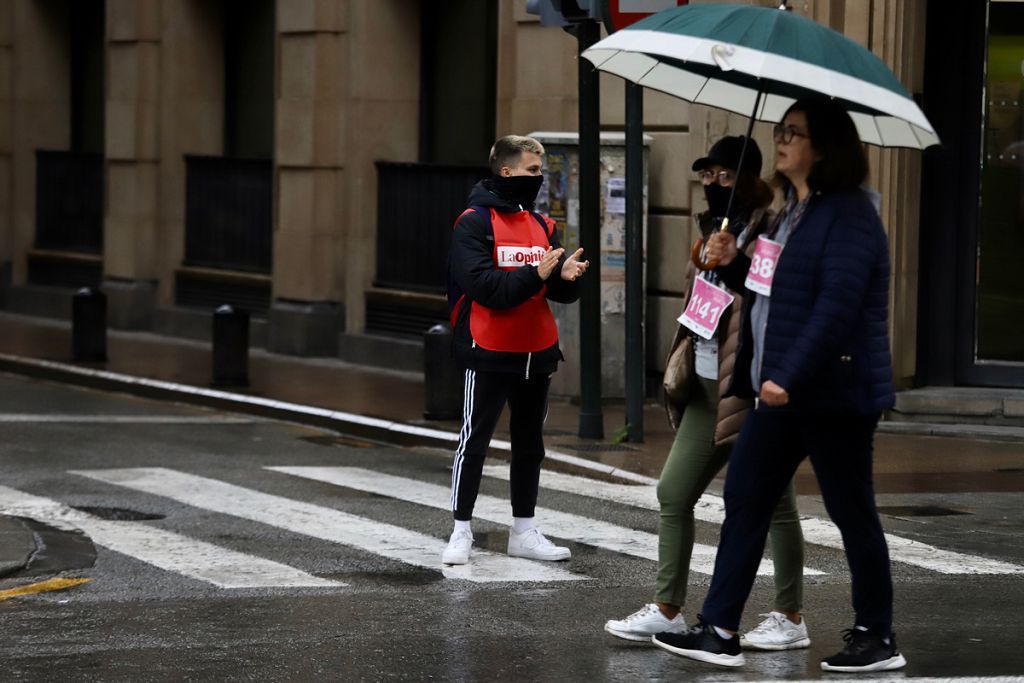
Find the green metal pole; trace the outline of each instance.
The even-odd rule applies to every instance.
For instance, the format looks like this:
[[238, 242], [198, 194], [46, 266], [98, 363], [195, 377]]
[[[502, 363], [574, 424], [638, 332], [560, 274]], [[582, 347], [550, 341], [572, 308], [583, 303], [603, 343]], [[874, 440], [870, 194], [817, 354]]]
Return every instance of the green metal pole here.
[[643, 87], [627, 80], [625, 95], [626, 202], [625, 229], [625, 377], [626, 423], [629, 442], [639, 443], [644, 440], [643, 408], [645, 396], [644, 334], [643, 201], [644, 164], [643, 159]]
[[[591, 264], [581, 285], [580, 316], [580, 404], [579, 437], [600, 438], [604, 437], [601, 392], [601, 383], [600, 240], [600, 141], [599, 118], [599, 77], [597, 71], [589, 61], [578, 56], [579, 121], [579, 215], [580, 245]], [[579, 55], [599, 40], [600, 35], [599, 24], [591, 20], [576, 25]]]

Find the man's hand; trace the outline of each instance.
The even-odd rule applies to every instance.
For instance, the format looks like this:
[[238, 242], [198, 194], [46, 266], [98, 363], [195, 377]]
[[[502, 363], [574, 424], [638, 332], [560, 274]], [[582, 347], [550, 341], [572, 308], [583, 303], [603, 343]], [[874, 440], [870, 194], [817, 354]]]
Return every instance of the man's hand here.
[[789, 403], [789, 396], [787, 391], [769, 379], [761, 385], [760, 400], [770, 407], [782, 407]]
[[706, 245], [706, 259], [710, 262], [717, 262], [719, 266], [725, 266], [730, 264], [735, 258], [738, 252], [735, 236], [727, 232], [715, 231], [708, 239]]
[[555, 268], [559, 260], [564, 252], [564, 248], [552, 249], [550, 246], [537, 266], [538, 273], [542, 280], [547, 280]]
[[580, 248], [567, 259], [563, 265], [561, 271], [561, 279], [569, 281], [574, 281], [578, 278], [585, 272], [589, 265], [589, 261], [578, 261], [584, 250]]

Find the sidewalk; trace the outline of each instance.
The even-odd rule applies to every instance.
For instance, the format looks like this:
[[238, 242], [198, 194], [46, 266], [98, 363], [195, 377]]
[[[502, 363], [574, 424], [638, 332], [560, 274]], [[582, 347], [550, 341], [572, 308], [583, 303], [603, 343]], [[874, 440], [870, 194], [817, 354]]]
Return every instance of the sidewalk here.
[[[92, 365], [70, 365], [70, 327], [69, 323], [0, 312], [0, 370], [121, 391], [316, 424], [350, 434], [403, 444], [419, 444], [454, 450], [460, 425], [457, 421], [424, 421], [424, 389], [421, 375], [353, 365], [329, 358], [300, 358], [251, 349], [248, 389], [211, 390], [211, 345], [148, 333], [108, 331], [108, 363]], [[876, 440], [876, 489], [880, 492], [1024, 491], [1024, 438], [1015, 441], [1015, 432], [1003, 430], [997, 440], [971, 426], [947, 425], [938, 433], [927, 425], [883, 424]], [[552, 398], [545, 433], [551, 467], [651, 484], [657, 477], [674, 438], [661, 406], [652, 402], [645, 407], [644, 443], [613, 443], [611, 438], [625, 424], [622, 404], [604, 406], [605, 440], [580, 439], [577, 435], [578, 407], [565, 400]], [[806, 462], [798, 473], [797, 486], [800, 493], [813, 493], [816, 488], [810, 468]], [[508, 426], [506, 413], [495, 435], [497, 451], [507, 450]]]

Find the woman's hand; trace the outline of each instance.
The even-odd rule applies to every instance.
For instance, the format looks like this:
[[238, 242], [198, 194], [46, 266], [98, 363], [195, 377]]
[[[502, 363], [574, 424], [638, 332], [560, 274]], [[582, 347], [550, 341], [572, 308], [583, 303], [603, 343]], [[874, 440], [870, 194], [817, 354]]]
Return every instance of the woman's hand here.
[[717, 262], [718, 266], [725, 266], [730, 264], [738, 254], [738, 250], [735, 237], [728, 232], [716, 231], [708, 239], [706, 245], [706, 262]]
[[760, 400], [770, 407], [782, 407], [789, 403], [789, 396], [786, 390], [769, 379], [761, 385]]

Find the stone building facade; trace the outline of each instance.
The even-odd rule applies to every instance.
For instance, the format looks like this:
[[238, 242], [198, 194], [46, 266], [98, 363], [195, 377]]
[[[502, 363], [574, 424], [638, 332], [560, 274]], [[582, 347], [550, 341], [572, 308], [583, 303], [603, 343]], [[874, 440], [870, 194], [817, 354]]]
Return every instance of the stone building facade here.
[[[435, 273], [417, 274], [423, 262], [434, 268], [462, 188], [485, 162], [489, 141], [501, 134], [577, 130], [576, 40], [527, 14], [522, 0], [9, 0], [0, 4], [0, 303], [10, 311], [66, 317], [70, 288], [100, 285], [108, 295], [111, 327], [203, 337], [212, 305], [229, 302], [254, 310], [254, 339], [272, 351], [413, 368], [418, 363], [416, 335], [445, 315]], [[999, 348], [995, 374], [978, 351], [985, 328], [967, 264], [953, 284], [942, 281], [939, 265], [963, 258], [931, 242], [921, 210], [933, 211], [958, 160], [971, 162], [969, 145], [953, 145], [958, 153], [870, 149], [873, 185], [879, 190], [892, 253], [891, 331], [899, 386], [931, 383], [1024, 386], [1024, 348]], [[647, 365], [652, 378], [659, 372], [683, 299], [682, 274], [694, 234], [690, 217], [704, 202], [689, 166], [719, 136], [743, 132], [746, 120], [648, 91], [644, 101], [645, 134], [650, 135], [647, 300]], [[881, 57], [934, 118], [957, 82], [967, 97], [983, 94], [991, 12], [1007, 11], [998, 0], [970, 4], [958, 25], [974, 37], [955, 48], [964, 52], [959, 72], [939, 74], [945, 3], [928, 0], [796, 0], [792, 9], [849, 36]], [[624, 127], [623, 82], [601, 75], [601, 130], [618, 131]], [[999, 288], [1000, 318], [1024, 309], [1024, 287], [1016, 281]], [[961, 118], [984, 134], [990, 112], [980, 98]], [[985, 233], [983, 220], [966, 215], [968, 241]], [[758, 123], [754, 133], [770, 161], [769, 126]], [[950, 297], [958, 312], [947, 318], [930, 293]], [[1005, 50], [1014, 51], [1024, 26], [1011, 26]], [[1009, 104], [1003, 118], [1021, 117]], [[1003, 83], [1010, 99], [1021, 91]]]

